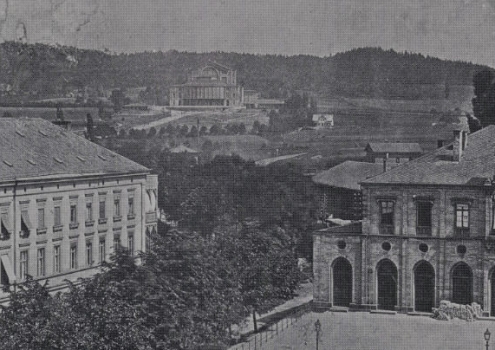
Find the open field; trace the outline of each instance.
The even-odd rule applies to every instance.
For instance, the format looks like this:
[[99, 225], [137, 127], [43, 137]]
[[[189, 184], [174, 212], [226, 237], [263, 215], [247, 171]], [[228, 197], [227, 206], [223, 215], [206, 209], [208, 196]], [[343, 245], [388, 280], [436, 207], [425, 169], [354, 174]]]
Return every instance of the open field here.
[[[56, 120], [56, 108], [42, 107], [0, 107], [0, 115], [2, 115], [6, 112], [10, 113], [14, 117], [22, 117], [41, 118], [49, 120]], [[80, 108], [63, 108], [64, 118], [72, 122], [74, 126], [82, 125], [86, 125], [86, 114], [90, 112], [94, 119], [96, 119], [98, 115], [98, 108], [82, 107]]]
[[[372, 314], [365, 312], [339, 313], [326, 312], [324, 313], [310, 313], [305, 315], [283, 332], [279, 332], [277, 337], [272, 333], [268, 335], [267, 342], [263, 336], [262, 346], [257, 348], [261, 350], [293, 350], [316, 349], [316, 342], [315, 323], [318, 318], [321, 323], [319, 349], [346, 350], [352, 349], [373, 350], [449, 350], [484, 349], [485, 342], [483, 334], [487, 328], [494, 334], [495, 328], [495, 321], [480, 321], [468, 322], [459, 320], [443, 321], [438, 321], [425, 316], [412, 316], [401, 314], [394, 315]], [[495, 341], [492, 336], [490, 348], [495, 347]]]

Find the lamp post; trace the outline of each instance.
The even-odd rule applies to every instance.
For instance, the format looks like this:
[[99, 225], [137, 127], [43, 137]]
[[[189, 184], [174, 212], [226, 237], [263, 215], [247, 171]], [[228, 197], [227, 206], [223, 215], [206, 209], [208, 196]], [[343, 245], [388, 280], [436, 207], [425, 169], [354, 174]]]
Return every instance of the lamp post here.
[[321, 324], [318, 318], [317, 321], [315, 323], [316, 340], [316, 350], [318, 350], [319, 340], [319, 334], [321, 330]]
[[489, 342], [491, 334], [489, 330], [487, 329], [484, 333], [484, 338], [486, 342], [486, 350], [490, 349], [489, 348]]

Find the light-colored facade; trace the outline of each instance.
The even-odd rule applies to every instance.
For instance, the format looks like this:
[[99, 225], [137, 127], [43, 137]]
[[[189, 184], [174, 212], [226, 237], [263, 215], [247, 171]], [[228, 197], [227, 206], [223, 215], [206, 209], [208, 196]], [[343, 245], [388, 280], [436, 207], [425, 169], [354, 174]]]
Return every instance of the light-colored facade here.
[[343, 306], [359, 309], [385, 309], [406, 312], [431, 312], [432, 307], [438, 307], [441, 300], [449, 300], [459, 304], [479, 303], [486, 314], [495, 315], [495, 157], [495, 126], [490, 126], [467, 137], [467, 133], [460, 131], [455, 132], [454, 142], [431, 153], [362, 182], [364, 215], [363, 223], [317, 231], [314, 236], [314, 268], [315, 278], [314, 301], [319, 306]]
[[237, 84], [237, 75], [236, 71], [215, 62], [211, 62], [204, 67], [193, 72], [189, 75], [186, 84], [172, 86], [169, 91], [169, 101], [170, 107], [237, 107], [242, 106], [243, 100], [243, 88]]
[[[49, 280], [49, 287], [54, 290], [64, 288], [66, 279], [75, 281], [78, 277], [88, 277], [97, 272], [102, 261], [108, 260], [119, 245], [135, 253], [148, 250], [150, 236], [156, 232], [157, 218], [157, 175], [151, 175], [148, 169], [43, 120], [6, 118], [0, 121], [0, 136], [5, 141], [0, 143], [0, 217], [1, 221], [0, 248], [0, 281], [2, 285], [12, 285], [22, 283], [29, 276], [36, 280]], [[0, 298], [5, 298], [8, 294], [2, 293]]]

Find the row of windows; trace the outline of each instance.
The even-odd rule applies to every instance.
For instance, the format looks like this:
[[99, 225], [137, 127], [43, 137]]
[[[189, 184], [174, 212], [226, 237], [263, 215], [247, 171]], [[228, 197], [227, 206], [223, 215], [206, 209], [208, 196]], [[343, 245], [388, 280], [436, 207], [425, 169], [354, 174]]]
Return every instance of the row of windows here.
[[[30, 229], [32, 226], [30, 221], [28, 207], [21, 208], [21, 237], [25, 238], [29, 235]], [[46, 207], [39, 207], [37, 211], [37, 231], [39, 234], [46, 233]], [[69, 221], [71, 228], [77, 228], [78, 224], [78, 204], [75, 202], [70, 202]], [[93, 202], [87, 201], [85, 205], [85, 218], [86, 226], [94, 224]], [[53, 208], [54, 227], [58, 227], [62, 226], [61, 203], [56, 201]], [[99, 203], [99, 208], [98, 217], [99, 223], [105, 223], [107, 218], [106, 207], [106, 202], [103, 198]], [[113, 200], [113, 214], [114, 220], [120, 219], [122, 215], [121, 208], [121, 199], [118, 197]], [[135, 215], [134, 197], [128, 197], [127, 214], [128, 219], [134, 219]], [[1, 217], [2, 227], [6, 232], [11, 231], [5, 226], [9, 226], [8, 221], [7, 213], [3, 213]]]
[[[433, 203], [430, 201], [416, 201], [416, 234], [428, 236], [432, 234], [432, 213]], [[395, 201], [390, 200], [379, 201], [380, 219], [380, 233], [385, 234], [394, 234]], [[470, 226], [470, 206], [466, 203], [455, 203], [455, 217], [454, 226], [456, 234], [463, 235], [468, 234]]]
[[[42, 277], [46, 276], [46, 249], [43, 247], [37, 249], [36, 260], [36, 277]], [[29, 250], [20, 250], [19, 269], [19, 277], [24, 280], [29, 273]], [[52, 274], [57, 274], [62, 272], [61, 257], [62, 248], [60, 244], [53, 247], [53, 269]], [[73, 243], [70, 245], [69, 256], [69, 263], [68, 268], [71, 270], [75, 270], [79, 268], [78, 263], [78, 248], [77, 243]], [[85, 248], [85, 266], [88, 267], [94, 265], [93, 246], [93, 241], [87, 241]], [[100, 264], [106, 259], [106, 239], [100, 238], [98, 246], [98, 263]], [[134, 253], [134, 237], [133, 233], [128, 235], [127, 249], [132, 256]], [[121, 243], [120, 236], [114, 236], [114, 251], [115, 251], [121, 248]]]

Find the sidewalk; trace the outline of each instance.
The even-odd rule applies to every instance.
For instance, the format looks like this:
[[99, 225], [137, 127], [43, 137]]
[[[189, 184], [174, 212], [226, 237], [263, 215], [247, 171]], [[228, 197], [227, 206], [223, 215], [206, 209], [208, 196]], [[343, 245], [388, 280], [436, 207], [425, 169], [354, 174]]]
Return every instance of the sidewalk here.
[[[313, 298], [313, 284], [311, 282], [300, 285], [300, 287], [296, 292], [297, 296], [281, 305], [266, 313], [262, 314], [256, 314], [257, 320], [258, 329], [260, 328], [272, 319], [277, 319], [278, 314], [283, 314], [297, 307], [305, 304], [310, 302]], [[241, 326], [239, 332], [241, 335], [245, 335], [254, 332], [254, 326], [252, 316], [246, 317], [246, 322]]]

